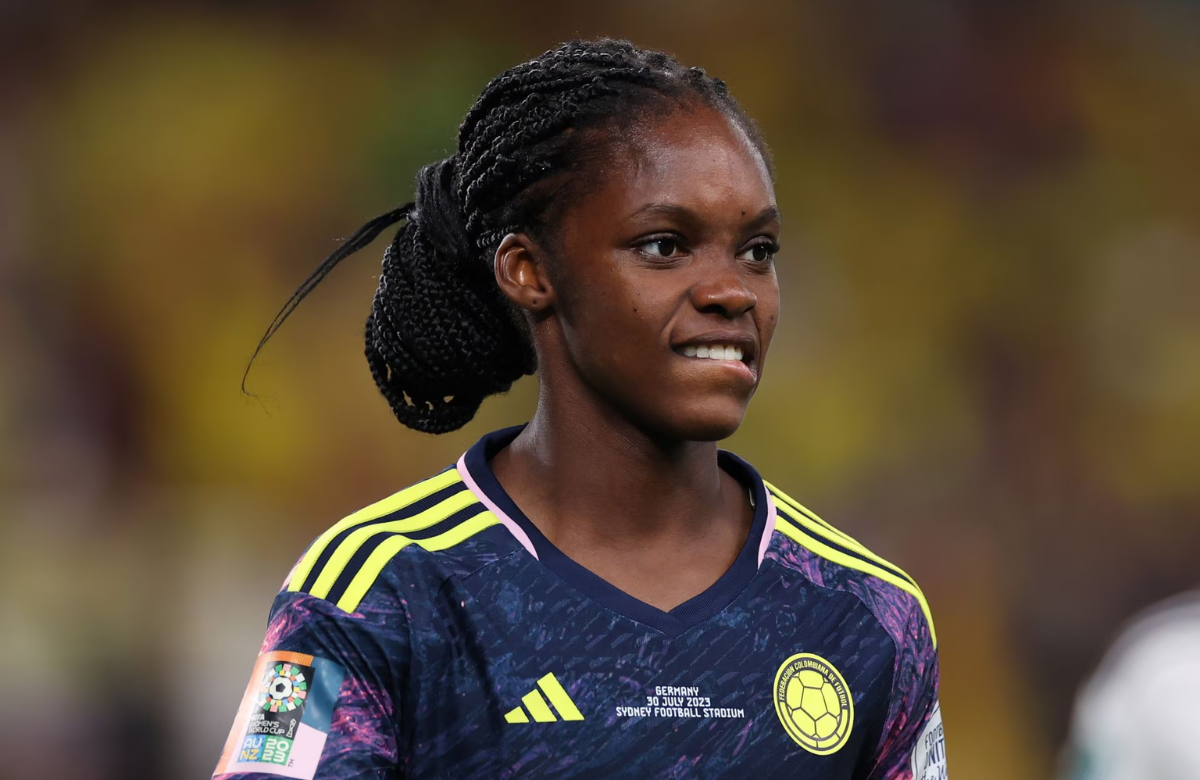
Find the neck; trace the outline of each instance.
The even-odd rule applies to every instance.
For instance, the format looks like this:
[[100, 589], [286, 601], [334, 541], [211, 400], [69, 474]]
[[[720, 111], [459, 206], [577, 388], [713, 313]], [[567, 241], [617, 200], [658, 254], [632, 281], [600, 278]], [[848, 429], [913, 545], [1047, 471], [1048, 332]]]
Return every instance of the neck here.
[[730, 511], [741, 516], [746, 490], [717, 464], [717, 443], [672, 439], [644, 429], [605, 405], [547, 392], [543, 386], [536, 413], [524, 431], [493, 459], [493, 473], [530, 519], [560, 549], [579, 546], [591, 548], [640, 548], [676, 544], [682, 539], [703, 540], [717, 523], [728, 523]]

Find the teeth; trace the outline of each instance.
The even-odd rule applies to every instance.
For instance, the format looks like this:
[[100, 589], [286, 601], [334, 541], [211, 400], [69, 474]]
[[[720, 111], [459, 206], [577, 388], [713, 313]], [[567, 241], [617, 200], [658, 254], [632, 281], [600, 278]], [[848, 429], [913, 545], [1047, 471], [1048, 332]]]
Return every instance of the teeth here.
[[740, 347], [723, 345], [703, 346], [694, 346], [690, 345], [683, 348], [682, 352], [685, 356], [705, 359], [739, 361], [743, 360], [744, 352]]

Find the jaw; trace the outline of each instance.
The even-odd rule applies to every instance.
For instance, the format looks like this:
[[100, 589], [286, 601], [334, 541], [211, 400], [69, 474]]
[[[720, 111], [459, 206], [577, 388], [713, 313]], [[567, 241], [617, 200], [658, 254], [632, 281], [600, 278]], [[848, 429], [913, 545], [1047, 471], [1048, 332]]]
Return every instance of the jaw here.
[[[669, 442], [713, 442], [728, 438], [740, 428], [759, 381], [763, 355], [753, 355], [735, 366], [719, 365], [722, 361], [686, 357], [670, 348], [638, 349], [635, 355], [588, 355], [578, 329], [565, 327], [559, 316], [548, 318], [534, 326], [538, 357], [538, 416], [580, 422], [583, 428], [629, 426], [669, 447]], [[586, 346], [594, 350], [604, 347], [593, 342]]]
[[743, 422], [747, 408], [747, 402], [725, 396], [706, 399], [696, 399], [675, 406], [663, 422], [682, 439], [693, 441], [718, 441], [729, 438], [736, 432]]
[[539, 372], [538, 416], [556, 420], [558, 425], [570, 419], [584, 430], [606, 428], [631, 428], [669, 448], [683, 442], [714, 442], [729, 438], [741, 425], [753, 392], [737, 391], [728, 387], [697, 387], [694, 381], [682, 381], [679, 376], [670, 373], [653, 377], [642, 376], [625, 383], [610, 372], [597, 371], [598, 377], [590, 378], [583, 372], [542, 363]]

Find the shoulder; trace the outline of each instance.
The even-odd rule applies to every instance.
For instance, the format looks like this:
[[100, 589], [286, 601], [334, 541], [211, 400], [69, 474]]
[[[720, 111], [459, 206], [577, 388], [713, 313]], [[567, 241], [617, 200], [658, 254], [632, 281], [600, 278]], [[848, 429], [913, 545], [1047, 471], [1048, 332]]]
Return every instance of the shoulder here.
[[1192, 688], [1200, 689], [1200, 658], [1193, 650], [1200, 645], [1200, 590], [1182, 594], [1154, 605], [1135, 616], [1125, 625], [1085, 687], [1081, 698], [1102, 698], [1105, 693], [1119, 692], [1119, 697], [1128, 701], [1131, 689], [1152, 692], [1159, 701], [1178, 697], [1181, 681], [1187, 681]]
[[387, 592], [403, 581], [406, 588], [434, 592], [451, 576], [472, 571], [511, 552], [503, 543], [505, 536], [485, 533], [501, 522], [466, 485], [455, 466], [449, 466], [438, 473], [410, 485], [343, 518], [317, 537], [297, 562], [284, 584], [284, 593], [305, 594], [328, 602], [344, 613], [355, 613], [374, 595], [387, 599], [398, 594]]
[[1134, 617], [1125, 627], [1076, 698], [1069, 742], [1071, 759], [1081, 776], [1094, 776], [1083, 770], [1088, 767], [1096, 777], [1136, 776], [1150, 755], [1171, 753], [1182, 772], [1180, 776], [1200, 776], [1200, 749], [1194, 740], [1195, 726], [1200, 709], [1196, 693], [1200, 691], [1200, 658], [1194, 650], [1200, 645], [1200, 590], [1160, 603]]
[[908, 643], [925, 635], [931, 650], [936, 649], [936, 634], [929, 604], [917, 582], [899, 567], [873, 552], [861, 543], [824, 520], [772, 483], [762, 480], [776, 514], [772, 545], [781, 564], [799, 571], [816, 586], [855, 593], [898, 642]]
[[1152, 605], [1136, 615], [1123, 626], [1118, 637], [1106, 656], [1105, 665], [1127, 665], [1137, 668], [1151, 659], [1185, 657], [1200, 670], [1200, 662], [1185, 652], [1187, 647], [1195, 647], [1200, 640], [1200, 591], [1188, 591]]

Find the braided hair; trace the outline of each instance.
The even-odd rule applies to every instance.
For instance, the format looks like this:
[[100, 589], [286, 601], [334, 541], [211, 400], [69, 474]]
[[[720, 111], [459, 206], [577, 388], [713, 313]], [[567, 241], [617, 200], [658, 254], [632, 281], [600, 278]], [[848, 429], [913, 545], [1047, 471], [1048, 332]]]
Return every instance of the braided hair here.
[[521, 231], [546, 240], [558, 207], [571, 200], [588, 177], [578, 175], [615, 139], [611, 131], [689, 105], [701, 104], [720, 111], [742, 128], [771, 171], [770, 153], [755, 124], [728, 92], [724, 82], [695, 67], [687, 68], [665, 53], [637, 48], [626, 40], [569, 41], [490, 80], [459, 126], [456, 154], [422, 168], [416, 177], [416, 200], [368, 222], [322, 263], [296, 291], [269, 326], [249, 363], [305, 296], [346, 256], [364, 247], [389, 225], [405, 221], [384, 253], [382, 272], [365, 328], [365, 354], [373, 379], [396, 417], [409, 428], [429, 433], [447, 433], [470, 422], [486, 396], [508, 391], [515, 380], [535, 372], [538, 363], [526, 319], [499, 289], [492, 266], [496, 249], [506, 234]]

